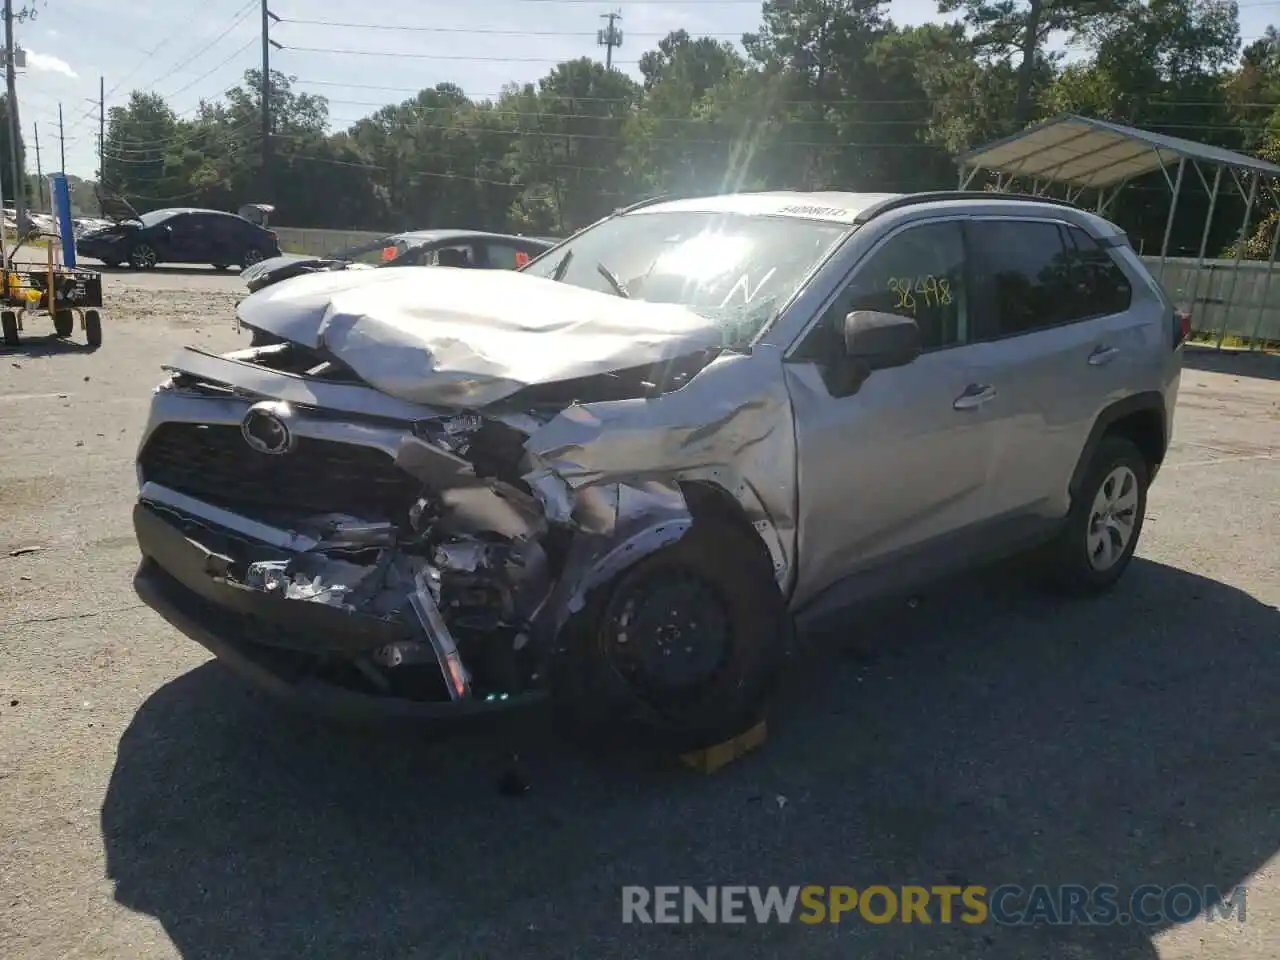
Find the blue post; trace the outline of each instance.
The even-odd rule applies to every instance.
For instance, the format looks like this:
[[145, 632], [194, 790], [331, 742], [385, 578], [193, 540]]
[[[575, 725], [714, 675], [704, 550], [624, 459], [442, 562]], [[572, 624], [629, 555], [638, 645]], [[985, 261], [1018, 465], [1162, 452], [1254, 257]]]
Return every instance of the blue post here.
[[72, 217], [68, 182], [64, 173], [50, 174], [51, 197], [61, 239], [64, 266], [75, 269], [76, 263], [74, 227]]

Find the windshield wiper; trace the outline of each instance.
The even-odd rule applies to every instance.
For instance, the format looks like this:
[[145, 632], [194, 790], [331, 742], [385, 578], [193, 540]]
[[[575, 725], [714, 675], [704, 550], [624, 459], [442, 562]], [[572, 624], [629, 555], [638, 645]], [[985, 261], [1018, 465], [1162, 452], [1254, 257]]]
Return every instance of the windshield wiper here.
[[569, 249], [557, 264], [551, 277], [552, 280], [557, 282], [562, 281], [573, 255], [574, 251]]
[[613, 288], [617, 295], [623, 298], [630, 299], [630, 295], [624, 283], [607, 267], [602, 263], [597, 262], [597, 271]]

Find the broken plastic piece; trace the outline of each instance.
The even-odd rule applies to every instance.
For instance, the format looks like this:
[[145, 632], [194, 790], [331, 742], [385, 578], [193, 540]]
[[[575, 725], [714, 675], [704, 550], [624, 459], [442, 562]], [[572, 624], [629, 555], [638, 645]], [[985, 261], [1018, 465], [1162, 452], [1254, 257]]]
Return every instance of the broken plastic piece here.
[[454, 639], [441, 614], [427, 576], [420, 570], [415, 577], [415, 588], [408, 598], [420, 625], [436, 654], [447, 687], [453, 700], [470, 698], [470, 677], [463, 664]]
[[548, 520], [557, 523], [566, 523], [570, 520], [574, 507], [573, 493], [565, 482], [545, 467], [539, 467], [523, 477], [543, 509]]
[[436, 550], [434, 558], [436, 564], [443, 569], [461, 572], [473, 572], [485, 565], [488, 557], [488, 545], [479, 541], [456, 541], [440, 545]]

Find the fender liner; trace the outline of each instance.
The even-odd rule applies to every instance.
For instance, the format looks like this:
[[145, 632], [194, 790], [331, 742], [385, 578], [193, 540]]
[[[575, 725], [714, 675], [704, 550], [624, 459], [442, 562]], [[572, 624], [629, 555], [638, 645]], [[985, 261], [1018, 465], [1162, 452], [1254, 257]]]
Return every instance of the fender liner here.
[[1069, 484], [1069, 492], [1073, 499], [1077, 494], [1100, 441], [1110, 428], [1123, 419], [1135, 413], [1153, 413], [1158, 416], [1161, 430], [1160, 454], [1152, 464], [1151, 475], [1153, 480], [1167, 448], [1168, 440], [1168, 423], [1164, 397], [1158, 391], [1146, 391], [1122, 399], [1105, 408], [1099, 413], [1087, 438]]

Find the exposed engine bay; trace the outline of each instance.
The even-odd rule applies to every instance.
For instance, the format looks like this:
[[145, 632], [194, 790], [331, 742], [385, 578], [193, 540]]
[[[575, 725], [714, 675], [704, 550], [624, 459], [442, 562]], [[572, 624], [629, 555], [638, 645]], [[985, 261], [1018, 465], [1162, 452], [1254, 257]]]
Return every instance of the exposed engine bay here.
[[[592, 588], [609, 580], [629, 563], [679, 538], [694, 521], [685, 493], [674, 477], [613, 482], [595, 475], [574, 487], [528, 444], [583, 396], [612, 401], [660, 397], [677, 390], [715, 357], [703, 353], [671, 363], [531, 387], [484, 414], [442, 410], [435, 416], [368, 389], [341, 361], [301, 345], [286, 343], [240, 351], [224, 357], [186, 350], [156, 394], [153, 417], [139, 454], [139, 541], [171, 575], [184, 562], [168, 558], [160, 525], [177, 531], [185, 545], [196, 545], [216, 603], [245, 613], [265, 645], [313, 656], [308, 666], [363, 692], [425, 700], [506, 700], [541, 691], [552, 641]], [[308, 400], [258, 399], [268, 392]], [[276, 378], [272, 392], [254, 376]]]

